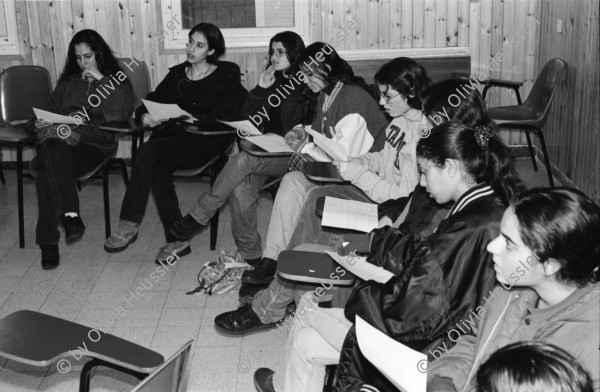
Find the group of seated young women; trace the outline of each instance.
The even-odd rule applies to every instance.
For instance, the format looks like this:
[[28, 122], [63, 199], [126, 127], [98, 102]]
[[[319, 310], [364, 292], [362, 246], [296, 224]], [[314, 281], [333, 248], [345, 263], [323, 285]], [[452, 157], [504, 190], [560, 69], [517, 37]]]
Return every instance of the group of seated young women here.
[[[464, 82], [452, 79], [432, 85], [423, 67], [407, 57], [388, 61], [375, 75], [379, 106], [371, 91], [330, 45], [318, 41], [305, 48], [302, 39], [292, 31], [276, 34], [270, 41], [268, 65], [249, 94], [241, 85], [239, 66], [219, 60], [226, 48], [219, 28], [203, 22], [190, 30], [186, 62], [175, 66], [147, 99], [163, 103], [176, 103], [196, 118], [192, 128], [208, 132], [224, 127], [216, 120], [261, 118], [260, 131], [280, 134], [295, 152], [291, 158], [256, 157], [241, 151], [231, 156], [211, 189], [200, 197], [187, 215], [181, 214], [172, 178], [174, 170], [197, 167], [208, 161], [227, 139], [198, 135], [177, 121], [156, 122], [141, 105], [135, 115], [153, 129], [151, 139], [140, 147], [121, 209], [119, 226], [103, 245], [108, 252], [121, 252], [136, 240], [150, 191], [154, 196], [167, 241], [156, 257], [157, 264], [190, 254], [190, 239], [202, 231], [214, 213], [229, 199], [232, 213], [232, 231], [240, 256], [254, 267], [241, 277], [250, 303], [215, 317], [217, 331], [234, 336], [274, 328], [286, 315], [288, 306], [296, 300], [297, 307], [279, 369], [257, 369], [255, 381], [258, 391], [322, 391], [326, 365], [338, 365], [335, 386], [340, 391], [394, 391], [394, 385], [360, 353], [355, 328], [356, 315], [400, 343], [429, 356], [428, 391], [501, 391], [511, 381], [512, 390], [537, 391], [538, 379], [550, 374], [576, 391], [599, 387], [600, 288], [598, 284], [600, 208], [580, 191], [564, 188], [523, 190], [509, 154], [486, 110], [479, 92]], [[120, 70], [105, 41], [92, 29], [77, 32], [69, 47], [66, 66], [46, 109], [65, 115], [85, 109], [91, 119], [64, 138], [51, 123], [36, 122], [39, 147], [37, 180], [39, 207], [37, 234], [44, 269], [59, 265], [57, 224], [63, 221], [67, 245], [80, 239], [85, 231], [73, 179], [115, 150], [114, 140], [96, 128], [102, 122], [126, 119], [132, 110], [131, 86], [126, 79], [95, 108], [88, 103], [88, 96]], [[344, 256], [350, 251], [368, 254], [367, 261], [394, 273], [386, 284], [363, 280], [348, 290], [331, 288], [332, 302], [324, 308], [310, 286], [281, 278], [275, 274], [279, 252], [301, 245], [306, 250], [335, 249]], [[325, 195], [380, 204], [396, 221], [365, 235], [337, 234], [321, 226], [315, 211], [316, 200]], [[284, 176], [275, 199], [264, 250], [255, 224], [259, 191], [269, 177]], [[346, 184], [320, 185], [308, 179], [301, 170], [303, 161], [332, 161]], [[336, 143], [337, 157], [331, 157], [308, 137], [312, 129]], [[289, 93], [275, 106], [268, 97], [283, 90]], [[459, 92], [463, 98], [458, 104], [449, 98]], [[418, 368], [396, 370], [408, 376]], [[578, 382], [563, 382], [571, 374]]]

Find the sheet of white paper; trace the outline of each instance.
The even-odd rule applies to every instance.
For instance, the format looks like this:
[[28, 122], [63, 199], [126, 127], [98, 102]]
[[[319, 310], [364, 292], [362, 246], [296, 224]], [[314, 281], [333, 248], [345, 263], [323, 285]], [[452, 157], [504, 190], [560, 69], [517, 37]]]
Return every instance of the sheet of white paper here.
[[386, 283], [395, 275], [381, 267], [376, 266], [367, 262], [366, 257], [356, 256], [341, 256], [334, 252], [325, 250], [326, 253], [346, 269], [365, 281], [372, 280], [381, 283]]
[[273, 134], [265, 134], [267, 135], [252, 136], [245, 139], [269, 152], [277, 153], [282, 152], [288, 152], [292, 153], [294, 152], [285, 142], [283, 137], [279, 135]]
[[248, 269], [252, 267], [250, 265], [246, 263], [234, 262], [224, 262], [225, 269], [226, 268], [244, 268]]
[[167, 104], [159, 103], [143, 99], [141, 99], [151, 117], [157, 121], [161, 122], [170, 119], [185, 116], [190, 118], [185, 121], [191, 123], [197, 120], [189, 113], [180, 108], [177, 104]]
[[347, 161], [348, 157], [345, 150], [341, 145], [321, 134], [309, 128], [304, 128], [308, 133], [313, 136], [314, 143], [324, 151], [328, 155], [334, 160], [341, 161]]
[[47, 122], [57, 124], [66, 124], [81, 125], [82, 121], [70, 116], [61, 115], [36, 108], [32, 108], [37, 118], [45, 120]]
[[427, 356], [406, 346], [401, 343], [394, 340], [368, 323], [357, 315], [356, 318], [356, 331], [359, 347], [363, 355], [391, 382], [400, 390], [404, 392], [426, 392], [427, 374], [419, 369], [427, 369]]
[[369, 232], [378, 227], [378, 217], [377, 204], [342, 199], [326, 196], [321, 224], [324, 226], [356, 230], [365, 232]]
[[231, 127], [237, 129], [237, 132], [240, 137], [254, 136], [261, 135], [263, 134], [253, 125], [251, 121], [247, 120], [237, 121], [227, 121], [217, 120], [220, 122], [230, 126]]

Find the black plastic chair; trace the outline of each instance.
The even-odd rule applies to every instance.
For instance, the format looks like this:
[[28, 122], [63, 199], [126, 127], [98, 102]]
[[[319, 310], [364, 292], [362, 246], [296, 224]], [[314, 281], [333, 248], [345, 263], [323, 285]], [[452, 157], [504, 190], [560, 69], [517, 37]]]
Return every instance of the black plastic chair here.
[[[547, 120], [551, 104], [561, 77], [567, 67], [567, 63], [561, 59], [555, 58], [546, 63], [534, 84], [532, 89], [528, 97], [524, 103], [516, 106], [507, 106], [492, 108], [488, 110], [489, 115], [499, 127], [519, 128], [524, 130], [526, 136], [534, 170], [537, 171], [537, 165], [535, 159], [535, 155], [529, 134], [529, 131], [537, 132], [539, 136], [550, 186], [554, 188], [554, 183], [550, 163], [542, 130], [541, 128]], [[490, 85], [497, 85], [505, 87], [491, 80], [489, 80]]]
[[[19, 245], [23, 249], [25, 245], [24, 234], [23, 178], [23, 161], [22, 154], [24, 145], [34, 145], [35, 139], [25, 129], [25, 124], [34, 117], [32, 107], [42, 108], [51, 94], [51, 82], [49, 72], [43, 67], [26, 65], [11, 67], [5, 70], [0, 75], [0, 145], [16, 148], [17, 158], [17, 177]], [[0, 166], [0, 180], [5, 183], [4, 177]]]

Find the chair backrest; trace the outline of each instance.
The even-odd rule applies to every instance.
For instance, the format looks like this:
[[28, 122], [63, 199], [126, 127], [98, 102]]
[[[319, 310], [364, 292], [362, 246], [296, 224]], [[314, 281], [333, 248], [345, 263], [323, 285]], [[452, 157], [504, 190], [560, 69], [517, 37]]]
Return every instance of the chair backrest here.
[[537, 118], [541, 120], [548, 114], [550, 106], [558, 85], [558, 83], [563, 73], [567, 66], [566, 62], [559, 58], [555, 58], [547, 62], [536, 80], [528, 97], [524, 104], [528, 106], [535, 111]]
[[27, 65], [11, 67], [3, 71], [0, 75], [0, 120], [5, 123], [21, 120], [28, 120], [34, 117], [32, 107], [42, 108], [50, 96], [52, 87], [49, 73], [45, 68], [37, 66]]
[[189, 371], [189, 362], [191, 347], [193, 340], [190, 340], [172, 356], [161, 365], [132, 390], [130, 392], [184, 392], [187, 386]]
[[132, 85], [135, 101], [135, 108], [139, 107], [142, 104], [141, 99], [146, 97], [150, 91], [150, 77], [148, 68], [145, 62], [142, 60], [127, 58], [119, 58], [118, 61], [119, 65], [129, 80]]

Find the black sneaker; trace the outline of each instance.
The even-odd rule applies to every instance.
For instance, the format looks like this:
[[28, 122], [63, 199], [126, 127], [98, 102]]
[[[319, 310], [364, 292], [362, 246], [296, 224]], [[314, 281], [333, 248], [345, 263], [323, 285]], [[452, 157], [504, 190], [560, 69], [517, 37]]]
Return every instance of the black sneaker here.
[[65, 241], [68, 246], [82, 239], [83, 235], [85, 231], [85, 227], [80, 216], [72, 217], [68, 216], [64, 218], [65, 237]]
[[40, 245], [41, 250], [42, 254], [41, 260], [42, 268], [45, 269], [53, 269], [59, 266], [59, 250], [58, 245]]
[[277, 327], [277, 323], [262, 324], [258, 316], [254, 311], [251, 305], [246, 304], [234, 311], [226, 312], [217, 316], [215, 319], [215, 326], [218, 332], [228, 335], [240, 335], [258, 331], [271, 329]]
[[183, 241], [188, 241], [193, 237], [201, 232], [206, 226], [199, 223], [189, 214], [186, 214], [183, 218], [174, 223], [170, 228], [170, 232], [177, 238]]
[[259, 285], [269, 284], [274, 278], [277, 268], [277, 263], [275, 260], [268, 258], [262, 258], [261, 262], [254, 266], [254, 270], [248, 270], [244, 271], [241, 279], [243, 283], [248, 283], [252, 284]]
[[270, 369], [266, 368], [260, 368], [254, 372], [254, 380], [255, 386], [258, 392], [276, 392], [273, 385], [273, 381], [274, 371]]

